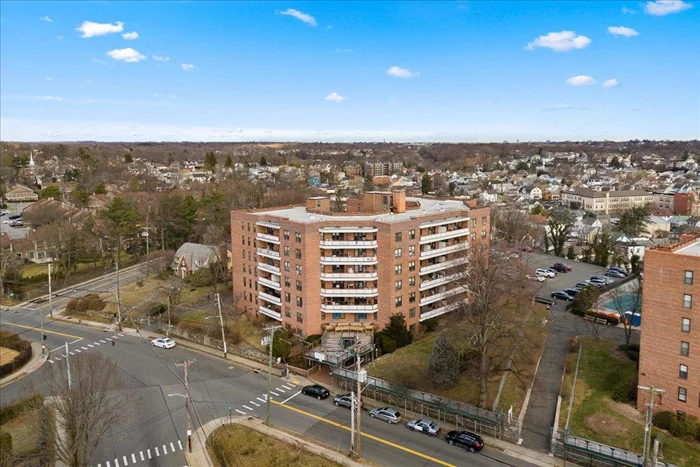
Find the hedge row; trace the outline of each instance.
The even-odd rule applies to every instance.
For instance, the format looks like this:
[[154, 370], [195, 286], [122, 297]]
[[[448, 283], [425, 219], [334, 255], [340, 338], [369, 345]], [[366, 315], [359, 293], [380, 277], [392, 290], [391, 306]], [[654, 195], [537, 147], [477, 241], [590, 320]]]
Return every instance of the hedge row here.
[[12, 334], [2, 333], [0, 336], [0, 346], [20, 352], [12, 361], [0, 366], [0, 378], [6, 376], [25, 365], [32, 357], [32, 349], [30, 341], [21, 340], [17, 334]]

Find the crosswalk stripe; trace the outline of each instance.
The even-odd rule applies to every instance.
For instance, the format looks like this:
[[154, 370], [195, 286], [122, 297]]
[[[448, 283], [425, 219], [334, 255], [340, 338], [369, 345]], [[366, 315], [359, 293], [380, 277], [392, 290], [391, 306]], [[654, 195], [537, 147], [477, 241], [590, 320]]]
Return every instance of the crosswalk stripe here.
[[163, 454], [166, 455], [167, 453], [167, 448], [165, 444], [163, 446]]
[[246, 413], [237, 409], [235, 409], [236, 412], [243, 415], [246, 415]]
[[135, 463], [137, 462], [136, 458], [135, 453], [133, 453], [131, 454], [132, 460], [132, 462]]
[[116, 459], [114, 460], [115, 464], [115, 467], [119, 467], [118, 459]]
[[89, 346], [87, 347], [93, 348], [95, 347], [91, 344], [86, 344]]
[[81, 349], [85, 350], [89, 350], [88, 349], [87, 347], [81, 346]]
[[289, 390], [291, 390], [295, 387], [292, 385], [288, 385], [286, 384], [281, 386]]
[[182, 449], [183, 451], [183, 447], [182, 444], [180, 440], [178, 440], [178, 445], [181, 451]]
[[118, 336], [114, 335], [113, 334], [112, 339], [118, 339]]
[[158, 447], [155, 447], [155, 452], [156, 456], [157, 456], [161, 455], [159, 453]]
[[94, 344], [98, 346], [101, 345], [99, 342], [95, 341]]
[[176, 452], [175, 451], [174, 443], [170, 442], [170, 445], [172, 452]]
[[53, 364], [55, 362], [52, 360], [48, 360], [49, 362]]
[[80, 353], [83, 351], [76, 349], [75, 348], [75, 352]]
[[249, 402], [257, 407], [261, 406], [260, 405], [256, 403], [251, 400], [250, 402], [249, 400]]
[[255, 410], [245, 405], [243, 405], [244, 408], [250, 411], [251, 411]]
[[291, 383], [287, 383], [287, 385], [293, 387], [291, 388], [295, 388], [296, 386], [296, 385]]
[[76, 355], [72, 352], [69, 352], [70, 355]]
[[108, 460], [106, 463], [106, 467], [111, 467], [110, 463]]
[[123, 461], [125, 466], [129, 465], [128, 464], [127, 457], [125, 456], [123, 456]]
[[275, 391], [271, 391], [269, 392], [275, 396], [279, 396], [279, 394], [274, 392]]
[[280, 388], [276, 388], [276, 390], [281, 392], [283, 393], [287, 392], [286, 391]]
[[143, 461], [145, 460], [144, 456], [143, 451], [141, 451], [139, 452], [140, 456], [142, 462]]
[[106, 341], [104, 340], [100, 340], [101, 343], [106, 343]]
[[258, 397], [259, 398], [255, 398], [261, 402], [265, 403], [267, 401], [263, 399], [262, 399]]
[[152, 459], [152, 457], [150, 447], [149, 449], [148, 447], [147, 452], [148, 459]]
[[97, 467], [101, 467], [101, 463], [99, 463]]
[[117, 335], [121, 337], [124, 337], [124, 335], [119, 333]]

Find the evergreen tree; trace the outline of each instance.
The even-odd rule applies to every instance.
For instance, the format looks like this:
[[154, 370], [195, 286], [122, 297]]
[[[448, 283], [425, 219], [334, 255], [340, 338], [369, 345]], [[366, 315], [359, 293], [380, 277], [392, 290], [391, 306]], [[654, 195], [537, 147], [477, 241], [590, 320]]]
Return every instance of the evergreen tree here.
[[61, 197], [61, 192], [59, 188], [54, 185], [50, 185], [40, 191], [39, 197], [42, 199], [52, 198], [57, 201], [60, 201]]
[[459, 362], [456, 351], [446, 331], [442, 331], [435, 340], [429, 362], [428, 374], [433, 385], [440, 389], [450, 389], [456, 386], [459, 381]]
[[422, 178], [421, 184], [421, 188], [422, 194], [428, 194], [431, 190], [432, 192], [432, 180], [431, 176], [427, 173], [425, 173]]
[[133, 158], [131, 154], [129, 153], [125, 153], [123, 157], [124, 162], [128, 164], [133, 162]]
[[112, 238], [117, 243], [117, 262], [120, 262], [123, 243], [123, 239], [135, 236], [139, 230], [137, 223], [139, 220], [139, 214], [137, 208], [130, 202], [121, 197], [115, 197], [98, 216], [107, 221]]
[[210, 151], [205, 154], [205, 167], [210, 170], [214, 170], [216, 168], [217, 162], [216, 156], [215, 153]]
[[266, 158], [263, 156], [261, 156], [259, 163], [260, 166], [266, 166], [267, 164]]
[[390, 320], [382, 332], [383, 336], [393, 340], [396, 342], [396, 348], [401, 348], [411, 343], [413, 337], [411, 333], [407, 328], [406, 324], [405, 317], [402, 313], [391, 315]]
[[229, 169], [233, 168], [233, 164], [231, 155], [229, 154], [226, 159], [225, 164], [225, 168]]

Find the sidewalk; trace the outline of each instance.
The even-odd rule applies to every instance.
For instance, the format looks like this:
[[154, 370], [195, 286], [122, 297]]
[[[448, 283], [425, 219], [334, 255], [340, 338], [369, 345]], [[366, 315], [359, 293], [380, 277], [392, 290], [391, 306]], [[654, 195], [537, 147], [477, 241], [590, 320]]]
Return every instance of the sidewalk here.
[[[255, 430], [265, 435], [272, 437], [296, 447], [300, 447], [307, 451], [348, 467], [361, 467], [367, 465], [355, 461], [340, 453], [295, 436], [287, 431], [282, 431], [266, 425], [260, 419], [248, 416], [236, 416], [230, 418], [230, 422]], [[221, 417], [205, 424], [194, 432], [192, 436], [192, 454], [185, 450], [185, 455], [189, 467], [208, 467], [214, 465], [206, 450], [207, 433], [210, 434], [219, 427], [228, 423], [229, 417]]]
[[47, 348], [44, 356], [41, 352], [42, 348], [42, 343], [36, 342], [31, 343], [32, 349], [32, 358], [23, 367], [11, 374], [1, 379], [0, 380], [0, 387], [3, 387], [15, 381], [20, 379], [38, 369], [47, 361], [49, 353]]

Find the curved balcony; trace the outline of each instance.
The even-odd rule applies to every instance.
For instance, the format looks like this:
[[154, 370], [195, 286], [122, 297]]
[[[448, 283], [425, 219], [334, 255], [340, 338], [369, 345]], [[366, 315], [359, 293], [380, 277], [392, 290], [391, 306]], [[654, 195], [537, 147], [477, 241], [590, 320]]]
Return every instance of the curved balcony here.
[[323, 280], [332, 281], [345, 281], [368, 280], [377, 280], [378, 276], [378, 272], [372, 272], [368, 273], [321, 273], [319, 277]]
[[282, 314], [271, 309], [261, 305], [259, 308], [259, 312], [262, 314], [279, 321], [282, 321]]
[[370, 305], [331, 305], [321, 304], [321, 311], [327, 313], [376, 313], [378, 310], [378, 304]]
[[467, 290], [467, 286], [460, 286], [449, 290], [431, 295], [426, 297], [421, 298], [420, 303], [421, 307], [444, 299], [461, 293], [465, 293]]
[[275, 251], [263, 248], [257, 248], [257, 254], [261, 256], [267, 257], [273, 259], [279, 260], [280, 258], [280, 253]]
[[350, 249], [377, 248], [378, 244], [377, 240], [350, 241], [322, 240], [320, 243], [320, 247], [326, 249], [344, 249], [342, 248]]
[[326, 297], [374, 297], [378, 296], [378, 288], [363, 288], [359, 289], [339, 288], [333, 288], [327, 289], [321, 288], [321, 296]]
[[275, 290], [280, 291], [281, 289], [281, 284], [278, 282], [273, 281], [265, 278], [259, 277], [258, 282], [262, 285], [266, 286]]
[[459, 303], [454, 303], [420, 314], [419, 321], [421, 322], [444, 314], [455, 310], [455, 309], [459, 308]]
[[419, 243], [424, 244], [444, 240], [466, 236], [468, 236], [470, 232], [468, 228], [462, 228], [464, 229], [459, 229], [448, 231], [438, 233], [429, 235], [421, 236]]
[[420, 284], [420, 290], [422, 291], [430, 289], [438, 286], [447, 284], [455, 281], [461, 278], [463, 274], [453, 274], [448, 276], [447, 276], [426, 281], [422, 281]]
[[257, 237], [258, 240], [274, 244], [280, 244], [280, 240], [279, 237], [267, 234], [261, 233], [257, 233], [256, 237]]
[[342, 226], [336, 226], [332, 227], [321, 227], [319, 230], [320, 233], [375, 233], [378, 232], [378, 228], [374, 227], [364, 227]]
[[320, 261], [321, 265], [354, 265], [373, 264], [377, 264], [377, 256], [358, 257], [350, 256], [335, 256], [331, 257], [327, 256], [321, 256]]
[[281, 306], [281, 298], [264, 292], [258, 292], [258, 294], [259, 298], [270, 303], [272, 303], [276, 305]]
[[468, 243], [460, 243], [458, 244], [452, 245], [441, 248], [434, 249], [421, 251], [420, 255], [420, 259], [426, 259], [462, 251], [468, 248]]
[[270, 265], [266, 263], [258, 263], [257, 268], [263, 271], [270, 272], [268, 273], [279, 275], [281, 274], [280, 268], [276, 266]]
[[280, 224], [276, 222], [264, 220], [262, 220], [257, 222], [256, 221], [256, 225], [273, 229], [278, 230], [280, 229]]

